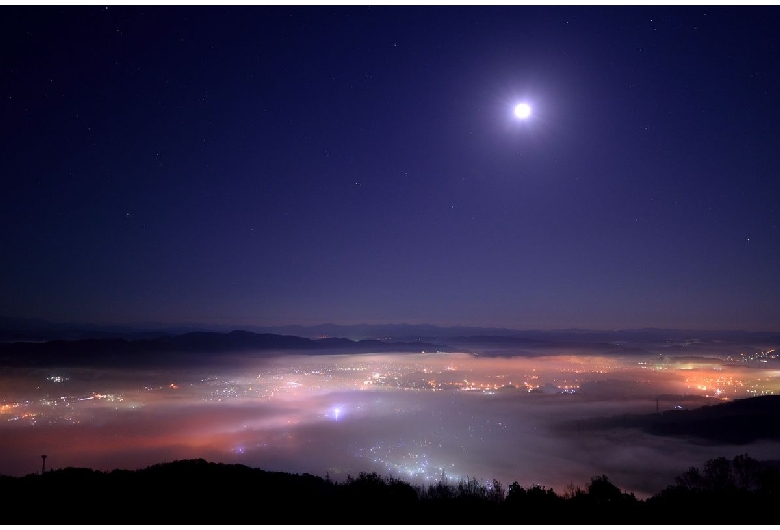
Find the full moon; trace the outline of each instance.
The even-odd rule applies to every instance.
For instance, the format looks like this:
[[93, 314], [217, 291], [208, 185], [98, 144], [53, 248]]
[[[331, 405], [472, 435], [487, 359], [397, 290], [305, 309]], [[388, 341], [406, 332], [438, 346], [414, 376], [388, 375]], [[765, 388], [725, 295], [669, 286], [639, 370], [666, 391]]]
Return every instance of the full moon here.
[[531, 113], [531, 108], [528, 104], [524, 103], [520, 103], [515, 106], [514, 111], [516, 117], [520, 119], [525, 119], [529, 117]]

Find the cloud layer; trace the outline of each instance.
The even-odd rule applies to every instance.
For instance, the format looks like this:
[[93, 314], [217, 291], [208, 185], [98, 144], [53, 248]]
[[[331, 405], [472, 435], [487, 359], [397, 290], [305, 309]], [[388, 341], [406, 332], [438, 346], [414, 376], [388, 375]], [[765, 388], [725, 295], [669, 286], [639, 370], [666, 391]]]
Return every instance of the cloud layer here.
[[177, 459], [202, 457], [212, 461], [241, 463], [266, 469], [330, 476], [337, 480], [369, 470], [415, 482], [472, 477], [524, 485], [541, 484], [562, 491], [568, 484], [585, 485], [593, 475], [607, 474], [617, 486], [642, 496], [658, 492], [691, 465], [700, 466], [709, 458], [747, 453], [759, 459], [775, 456], [779, 444], [765, 442], [742, 446], [705, 445], [696, 441], [654, 436], [630, 429], [580, 430], [577, 423], [591, 418], [654, 412], [657, 406], [667, 409], [680, 403], [689, 408], [712, 400], [699, 387], [720, 383], [722, 393], [735, 392], [763, 376], [764, 384], [774, 384], [774, 371], [722, 362], [654, 367], [642, 358], [605, 358], [570, 354], [531, 358], [477, 358], [463, 354], [290, 357], [260, 362], [247, 360], [243, 367], [229, 370], [198, 368], [162, 372], [58, 371], [59, 384], [52, 381], [54, 371], [7, 372], [2, 379], [3, 413], [0, 418], [0, 474], [20, 475], [40, 470], [40, 454], [47, 454], [50, 467], [134, 468]]

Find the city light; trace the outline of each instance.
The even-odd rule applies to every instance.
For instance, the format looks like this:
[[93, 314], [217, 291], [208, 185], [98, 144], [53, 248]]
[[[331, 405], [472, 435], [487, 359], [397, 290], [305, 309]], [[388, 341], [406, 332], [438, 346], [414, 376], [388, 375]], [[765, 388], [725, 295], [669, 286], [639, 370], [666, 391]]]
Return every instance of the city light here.
[[[496, 473], [524, 473], [529, 460], [515, 457], [501, 445], [507, 441], [549, 447], [540, 438], [549, 434], [551, 420], [623, 413], [638, 414], [691, 408], [717, 401], [780, 393], [780, 363], [773, 351], [759, 350], [753, 353], [720, 355], [711, 354], [701, 358], [648, 355], [617, 357], [565, 354], [512, 357], [475, 356], [469, 353], [288, 356], [251, 363], [240, 369], [208, 368], [174, 370], [158, 373], [118, 371], [113, 378], [70, 375], [57, 383], [50, 375], [15, 377], [13, 391], [5, 391], [0, 402], [0, 437], [17, 440], [18, 451], [53, 437], [72, 445], [73, 465], [95, 466], [96, 445], [122, 465], [136, 444], [148, 448], [146, 465], [154, 464], [155, 447], [161, 455], [202, 456], [203, 451], [219, 462], [235, 458], [252, 465], [272, 465], [282, 453], [288, 461], [303, 460], [301, 471], [342, 476], [373, 470], [422, 482], [477, 475], [492, 479]], [[10, 448], [0, 458], [3, 472], [12, 472], [25, 455]], [[131, 439], [111, 434], [138, 431]], [[484, 459], [504, 462], [496, 467], [487, 466]], [[582, 438], [572, 433], [572, 444]]]

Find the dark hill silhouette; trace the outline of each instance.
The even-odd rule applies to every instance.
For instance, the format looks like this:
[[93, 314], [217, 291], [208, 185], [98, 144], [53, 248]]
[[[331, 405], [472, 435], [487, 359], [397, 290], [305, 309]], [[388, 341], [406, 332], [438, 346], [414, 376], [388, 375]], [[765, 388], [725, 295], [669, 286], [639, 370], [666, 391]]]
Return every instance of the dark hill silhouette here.
[[229, 333], [195, 332], [178, 335], [130, 340], [119, 338], [86, 339], [69, 341], [59, 340], [44, 342], [17, 342], [0, 344], [0, 365], [12, 366], [53, 364], [60, 365], [79, 365], [146, 366], [182, 362], [194, 363], [212, 361], [215, 355], [254, 352], [269, 356], [292, 352], [319, 355], [338, 353], [416, 352], [427, 351], [449, 351], [446, 346], [423, 343], [404, 343], [373, 340], [354, 341], [343, 338], [310, 339], [294, 336], [255, 333], [237, 330]]
[[550, 332], [546, 335], [534, 336], [496, 336], [490, 335], [460, 336], [447, 339], [448, 344], [459, 347], [473, 348], [478, 351], [480, 356], [495, 357], [506, 357], [521, 356], [528, 357], [548, 355], [553, 351], [565, 348], [569, 351], [574, 350], [580, 352], [603, 355], [633, 355], [648, 354], [647, 350], [637, 346], [604, 342], [602, 336], [594, 334], [596, 340], [590, 341], [579, 335], [569, 337], [564, 334]]
[[485, 483], [472, 479], [454, 482], [440, 481], [427, 486], [413, 485], [394, 478], [366, 472], [339, 483], [308, 474], [270, 472], [236, 464], [209, 463], [201, 459], [158, 464], [137, 471], [119, 470], [105, 472], [82, 468], [67, 468], [19, 477], [0, 476], [0, 495], [6, 508], [4, 522], [15, 524], [445, 524], [643, 524], [651, 523], [742, 524], [766, 523], [780, 498], [780, 475], [776, 468], [742, 454], [731, 461], [723, 458], [708, 461], [702, 472], [693, 467], [676, 478], [676, 483], [643, 502], [615, 485], [604, 475], [594, 477], [586, 487], [573, 487], [562, 495], [538, 485], [525, 488], [515, 482], [506, 489], [499, 482]]
[[759, 440], [780, 440], [780, 396], [768, 395], [709, 405], [689, 410], [666, 410], [659, 414], [630, 415], [608, 418], [599, 418], [587, 421], [577, 421], [576, 429], [595, 429], [639, 428], [651, 434], [662, 436], [679, 436], [697, 439], [705, 443], [734, 444], [746, 444]]

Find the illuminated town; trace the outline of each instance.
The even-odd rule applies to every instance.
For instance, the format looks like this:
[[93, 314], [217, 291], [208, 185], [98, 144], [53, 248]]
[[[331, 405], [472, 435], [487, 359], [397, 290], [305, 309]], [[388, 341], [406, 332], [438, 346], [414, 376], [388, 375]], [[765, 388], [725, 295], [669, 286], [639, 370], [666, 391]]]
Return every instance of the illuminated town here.
[[[557, 419], [574, 419], [630, 413], [637, 414], [699, 406], [739, 398], [780, 393], [780, 363], [774, 350], [761, 350], [742, 355], [697, 357], [664, 355], [612, 357], [564, 354], [533, 357], [479, 357], [466, 353], [375, 354], [320, 356], [291, 356], [248, 362], [242, 368], [103, 373], [97, 378], [89, 369], [31, 370], [3, 381], [0, 428], [5, 436], [42, 444], [54, 460], [57, 452], [39, 431], [61, 436], [69, 460], [61, 465], [95, 465], [94, 451], [104, 456], [98, 461], [128, 466], [145, 464], [145, 459], [122, 459], [120, 448], [105, 447], [105, 437], [134, 436], [150, 448], [179, 447], [163, 453], [170, 458], [197, 456], [204, 452], [213, 459], [283, 469], [296, 462], [301, 471], [338, 478], [370, 469], [420, 482], [478, 476], [492, 478], [506, 466], [500, 456], [506, 439], [525, 445], [546, 431], [548, 411], [554, 410]], [[22, 474], [30, 471], [16, 453], [23, 446], [6, 443], [2, 471]], [[328, 453], [328, 462], [307, 458], [316, 447]], [[100, 441], [81, 449], [81, 430]], [[350, 434], [342, 437], [339, 428]]]

